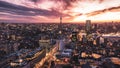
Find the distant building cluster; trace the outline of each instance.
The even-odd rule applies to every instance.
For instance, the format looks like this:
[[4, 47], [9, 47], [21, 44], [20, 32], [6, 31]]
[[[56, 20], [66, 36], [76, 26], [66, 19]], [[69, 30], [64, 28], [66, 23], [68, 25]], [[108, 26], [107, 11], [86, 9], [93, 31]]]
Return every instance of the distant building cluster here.
[[[52, 38], [59, 38], [59, 29], [56, 28], [61, 27], [61, 26], [59, 26], [59, 24], [19, 24], [20, 23], [16, 24], [12, 23], [11, 24], [5, 23], [1, 23], [0, 26], [0, 41], [1, 39], [0, 44], [1, 42], [0, 50], [4, 50], [6, 53], [13, 52], [19, 49], [19, 45], [20, 46], [22, 47], [23, 45], [28, 46], [26, 45], [31, 45], [31, 47], [36, 44], [36, 41], [37, 43], [39, 39], [47, 39], [51, 37]], [[92, 21], [88, 20], [86, 22], [86, 27], [84, 27], [84, 24], [61, 24], [60, 25], [62, 25], [62, 28], [61, 31], [62, 29], [63, 34], [67, 36], [68, 35], [69, 35], [74, 31], [80, 31], [85, 32], [84, 29], [87, 30], [87, 34], [88, 32], [89, 34], [88, 30], [89, 32], [90, 30], [92, 34], [94, 32], [101, 33], [115, 33], [120, 32], [120, 26], [119, 28], [120, 24], [118, 23], [113, 23], [113, 22], [109, 24], [110, 23], [96, 24], [91, 24], [91, 22]], [[71, 39], [76, 40], [75, 37], [75, 35], [72, 35], [74, 38]], [[60, 20], [62, 19], [61, 17]], [[32, 40], [32, 44], [31, 42]], [[30, 44], [27, 44], [28, 43]]]

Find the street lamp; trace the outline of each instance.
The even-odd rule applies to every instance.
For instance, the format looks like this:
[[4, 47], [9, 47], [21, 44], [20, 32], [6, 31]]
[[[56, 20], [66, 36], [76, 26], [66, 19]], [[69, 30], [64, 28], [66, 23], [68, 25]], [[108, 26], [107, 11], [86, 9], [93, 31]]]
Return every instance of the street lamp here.
[[22, 61], [23, 63], [23, 59], [19, 59], [20, 64]]
[[20, 66], [23, 61], [23, 59], [19, 59], [19, 62]]

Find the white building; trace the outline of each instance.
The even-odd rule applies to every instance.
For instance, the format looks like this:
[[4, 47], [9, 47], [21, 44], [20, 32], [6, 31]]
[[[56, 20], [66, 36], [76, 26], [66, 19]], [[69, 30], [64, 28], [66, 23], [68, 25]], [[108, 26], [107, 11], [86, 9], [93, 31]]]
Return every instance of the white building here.
[[64, 40], [60, 39], [62, 40], [59, 40], [59, 51], [65, 50], [64, 49], [65, 45], [64, 44]]

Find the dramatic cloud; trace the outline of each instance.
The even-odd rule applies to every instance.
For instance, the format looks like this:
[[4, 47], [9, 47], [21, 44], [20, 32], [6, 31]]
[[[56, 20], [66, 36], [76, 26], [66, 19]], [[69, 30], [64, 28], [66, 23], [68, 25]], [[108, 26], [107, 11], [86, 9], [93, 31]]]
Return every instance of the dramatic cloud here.
[[116, 6], [118, 7], [113, 7], [101, 10], [94, 11], [86, 14], [88, 16], [92, 16], [104, 13], [109, 12], [120, 12], [120, 6]]
[[[55, 10], [48, 11], [48, 10], [39, 9], [29, 8], [24, 6], [14, 5], [16, 4], [11, 4], [6, 2], [0, 1], [0, 12], [4, 12], [8, 13], [21, 15], [34, 16], [38, 15], [45, 16], [60, 16], [61, 14], [62, 13], [60, 13]], [[61, 15], [65, 16], [64, 15], [64, 14]]]
[[[120, 1], [118, 0], [0, 0], [0, 17], [1, 22], [3, 18], [3, 20], [14, 21], [29, 21], [31, 18], [33, 21], [34, 22], [59, 22], [59, 17], [62, 16], [63, 18], [63, 22], [83, 22], [87, 19], [90, 19], [94, 21], [113, 21], [118, 21], [120, 17], [119, 15], [120, 13]], [[108, 16], [109, 18], [109, 20], [108, 20]], [[111, 15], [113, 16], [109, 16], [110, 15]]]
[[75, 3], [81, 0], [53, 0], [51, 1], [61, 2], [59, 3], [63, 4], [63, 8], [66, 9], [69, 7], [72, 7], [73, 5], [73, 3]]

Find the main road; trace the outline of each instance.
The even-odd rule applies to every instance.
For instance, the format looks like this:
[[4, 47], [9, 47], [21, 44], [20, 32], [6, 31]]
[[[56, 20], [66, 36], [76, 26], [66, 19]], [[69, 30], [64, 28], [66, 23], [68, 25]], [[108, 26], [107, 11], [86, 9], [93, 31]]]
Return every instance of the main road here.
[[50, 51], [50, 52], [45, 54], [47, 55], [41, 60], [37, 63], [36, 64], [34, 68], [40, 68], [44, 65], [45, 61], [49, 60], [53, 60], [54, 59], [53, 56], [57, 51], [59, 46], [59, 40], [57, 40], [56, 43]]

